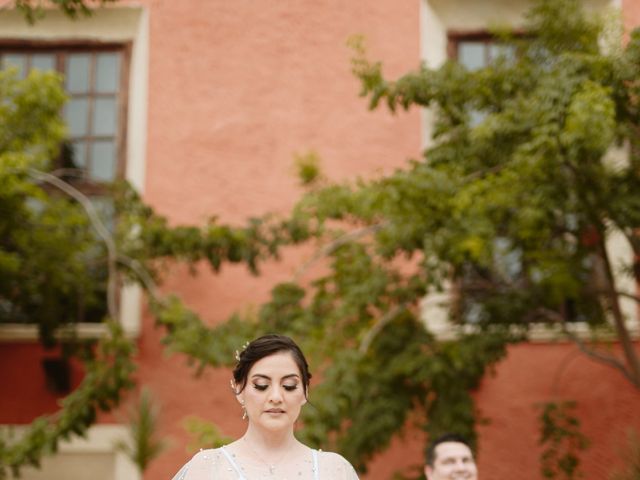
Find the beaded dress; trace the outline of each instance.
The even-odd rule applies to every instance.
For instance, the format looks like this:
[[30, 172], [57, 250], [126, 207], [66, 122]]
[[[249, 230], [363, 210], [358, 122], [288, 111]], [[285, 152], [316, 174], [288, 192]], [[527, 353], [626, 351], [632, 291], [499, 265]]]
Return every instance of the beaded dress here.
[[197, 454], [174, 476], [172, 480], [358, 480], [357, 474], [351, 465], [341, 456], [335, 453], [318, 451], [307, 448], [307, 455], [296, 461], [288, 461], [284, 459], [277, 465], [269, 465], [261, 461], [250, 458], [241, 458], [232, 453], [229, 449], [222, 447], [215, 449], [202, 450]]

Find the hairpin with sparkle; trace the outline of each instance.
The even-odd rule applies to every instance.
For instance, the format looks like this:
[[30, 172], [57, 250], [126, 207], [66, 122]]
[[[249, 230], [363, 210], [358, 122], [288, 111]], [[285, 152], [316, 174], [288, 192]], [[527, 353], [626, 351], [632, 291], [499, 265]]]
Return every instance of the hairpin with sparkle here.
[[242, 350], [241, 351], [237, 350], [235, 350], [235, 357], [236, 361], [240, 362], [241, 353], [245, 351], [249, 345], [250, 342], [248, 341], [242, 346]]

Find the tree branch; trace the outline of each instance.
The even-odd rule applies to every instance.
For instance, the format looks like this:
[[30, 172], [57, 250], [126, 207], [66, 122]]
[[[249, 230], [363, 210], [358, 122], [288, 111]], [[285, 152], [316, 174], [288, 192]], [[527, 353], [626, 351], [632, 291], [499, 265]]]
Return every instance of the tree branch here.
[[107, 292], [107, 299], [109, 315], [115, 320], [119, 322], [119, 315], [116, 297], [117, 290], [116, 267], [117, 252], [115, 244], [111, 234], [102, 221], [90, 199], [80, 191], [71, 185], [57, 177], [51, 174], [34, 169], [28, 169], [27, 172], [31, 177], [39, 181], [47, 183], [54, 186], [73, 198], [80, 204], [85, 211], [92, 225], [105, 245], [107, 250], [108, 279]]
[[577, 345], [580, 351], [589, 357], [598, 362], [614, 368], [619, 371], [636, 387], [640, 388], [640, 384], [627, 369], [623, 362], [612, 356], [604, 354], [588, 347], [579, 337], [568, 329], [566, 319], [559, 313], [549, 309], [542, 307], [535, 310], [536, 313], [560, 325], [564, 334]]
[[352, 240], [354, 240], [379, 231], [385, 226], [385, 223], [381, 223], [357, 229], [342, 235], [333, 241], [327, 244], [317, 251], [313, 257], [305, 263], [296, 271], [293, 281], [297, 283], [307, 270], [317, 261], [333, 253], [336, 249]]
[[407, 303], [402, 303], [395, 306], [378, 319], [365, 335], [359, 347], [359, 353], [363, 355], [367, 352], [372, 342], [385, 326], [389, 323], [403, 310], [407, 307]]
[[628, 371], [632, 378], [632, 383], [640, 389], [640, 361], [632, 343], [629, 332], [625, 324], [623, 315], [616, 292], [615, 279], [604, 240], [602, 235], [599, 242], [600, 256], [604, 264], [607, 284], [608, 295], [610, 299], [614, 323], [627, 363]]

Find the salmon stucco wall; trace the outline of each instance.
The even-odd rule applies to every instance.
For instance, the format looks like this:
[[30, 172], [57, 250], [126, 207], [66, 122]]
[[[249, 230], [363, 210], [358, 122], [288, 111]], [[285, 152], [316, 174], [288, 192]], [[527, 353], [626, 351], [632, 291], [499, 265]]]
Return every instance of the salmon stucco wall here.
[[621, 0], [623, 21], [625, 32], [629, 33], [631, 31], [639, 26], [640, 26], [640, 2], [637, 0]]
[[[335, 180], [377, 175], [404, 165], [408, 158], [420, 156], [422, 126], [417, 109], [393, 115], [383, 109], [369, 112], [366, 100], [358, 97], [359, 84], [350, 72], [350, 54], [345, 42], [352, 34], [364, 34], [372, 59], [381, 59], [391, 79], [419, 65], [419, 2], [310, 0], [270, 2], [207, 0], [132, 0], [127, 4], [145, 7], [149, 21], [148, 111], [144, 198], [174, 225], [203, 224], [214, 214], [222, 221], [240, 225], [249, 217], [269, 212], [285, 214], [302, 192], [294, 175], [294, 155], [314, 151], [320, 156], [326, 176]], [[514, 346], [474, 394], [481, 414], [489, 420], [479, 427], [480, 443], [478, 458], [481, 480], [540, 480], [537, 404], [551, 399], [576, 400], [583, 430], [593, 443], [582, 457], [587, 480], [603, 480], [619, 460], [618, 450], [628, 427], [640, 428], [640, 394], [620, 374], [579, 355], [574, 344], [539, 344]], [[145, 311], [138, 343], [139, 381], [152, 391], [161, 409], [160, 431], [169, 446], [144, 475], [145, 480], [169, 478], [188, 457], [184, 419], [191, 414], [215, 422], [227, 436], [238, 437], [244, 430], [241, 411], [229, 389], [230, 371], [223, 369], [206, 369], [198, 379], [183, 355], [167, 355], [161, 344], [163, 330], [156, 328], [150, 315]], [[205, 264], [195, 265], [196, 276], [182, 265], [172, 265], [162, 289], [177, 294], [210, 325], [222, 321], [235, 311], [254, 308], [266, 299], [273, 284], [292, 278], [298, 265], [312, 255], [308, 250], [286, 252], [283, 261], [266, 264], [260, 277], [251, 276], [244, 267], [226, 265], [218, 276]], [[0, 344], [0, 423], [25, 423], [40, 413], [55, 411], [58, 397], [46, 392], [39, 364], [41, 349], [35, 345]], [[398, 470], [420, 467], [425, 439], [420, 431], [411, 429], [371, 462], [366, 480], [387, 480]], [[623, 0], [626, 26], [640, 24], [640, 2]], [[73, 380], [76, 384], [82, 375], [74, 366]], [[114, 422], [114, 417], [103, 417], [101, 422]]]

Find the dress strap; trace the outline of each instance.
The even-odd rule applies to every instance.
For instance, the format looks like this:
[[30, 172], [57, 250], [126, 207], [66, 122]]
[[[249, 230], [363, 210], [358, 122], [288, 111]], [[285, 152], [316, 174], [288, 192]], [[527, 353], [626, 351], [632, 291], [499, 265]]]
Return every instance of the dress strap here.
[[175, 476], [173, 480], [184, 480], [185, 476], [189, 469], [189, 463], [185, 464]]
[[246, 480], [241, 470], [233, 458], [229, 453], [223, 445], [220, 449], [227, 460], [238, 476], [238, 480]]
[[319, 475], [319, 469], [318, 454], [318, 450], [312, 449], [313, 463], [313, 468], [314, 480], [319, 480], [320, 476]]

